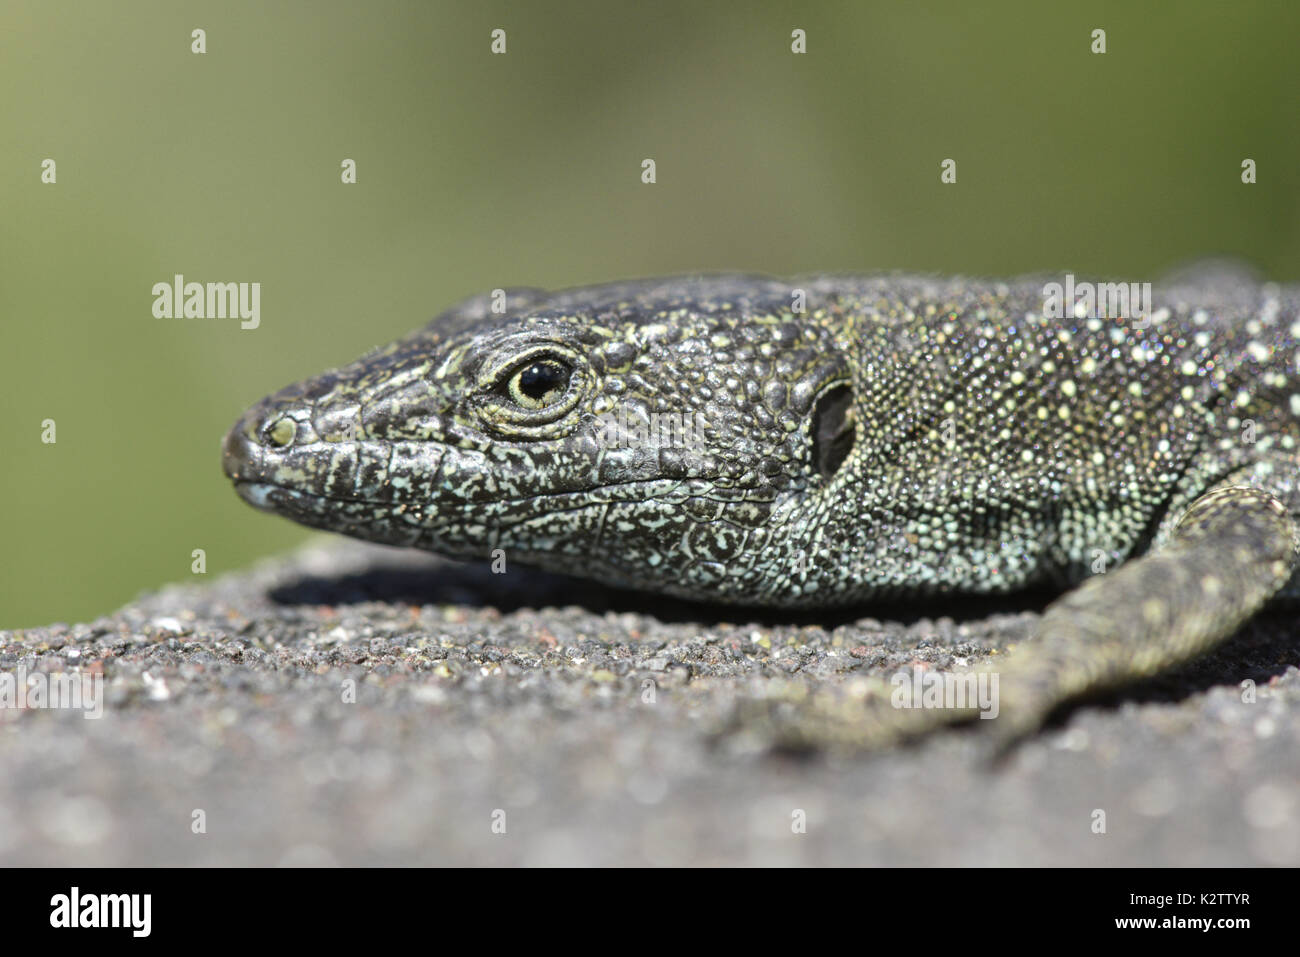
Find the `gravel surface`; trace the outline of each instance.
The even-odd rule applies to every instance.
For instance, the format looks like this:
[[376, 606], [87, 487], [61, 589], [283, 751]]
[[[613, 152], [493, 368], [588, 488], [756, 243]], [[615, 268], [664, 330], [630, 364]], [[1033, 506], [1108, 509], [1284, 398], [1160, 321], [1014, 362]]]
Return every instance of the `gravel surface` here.
[[[167, 587], [95, 622], [0, 632], [0, 673], [84, 671], [104, 674], [105, 714], [97, 721], [70, 710], [0, 708], [0, 863], [37, 865], [512, 864], [792, 864], [983, 865], [1300, 864], [1300, 656], [1291, 609], [1272, 612], [1198, 664], [1110, 699], [1078, 706], [999, 762], [990, 762], [977, 734], [959, 729], [892, 752], [854, 757], [773, 753], [759, 734], [720, 734], [737, 700], [794, 681], [851, 691], [859, 676], [887, 675], [916, 662], [943, 669], [977, 664], [1025, 637], [1046, 596], [1011, 604], [969, 603], [870, 609], [874, 616], [794, 617], [691, 606], [513, 568], [508, 573], [324, 537], [298, 553], [214, 581]], [[1254, 703], [1242, 702], [1241, 680], [1258, 683]]]

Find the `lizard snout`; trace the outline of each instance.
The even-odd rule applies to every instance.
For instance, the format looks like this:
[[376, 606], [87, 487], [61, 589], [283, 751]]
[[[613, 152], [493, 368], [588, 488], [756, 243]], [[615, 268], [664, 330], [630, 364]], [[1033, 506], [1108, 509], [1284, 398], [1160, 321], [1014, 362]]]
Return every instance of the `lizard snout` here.
[[280, 465], [294, 450], [312, 439], [312, 428], [304, 415], [296, 415], [294, 409], [264, 400], [245, 413], [229, 430], [222, 443], [222, 468], [227, 477], [236, 483], [265, 482], [269, 473]]
[[234, 482], [254, 480], [261, 464], [261, 448], [256, 439], [250, 436], [244, 419], [237, 423], [227, 432], [222, 444], [222, 465], [225, 475]]

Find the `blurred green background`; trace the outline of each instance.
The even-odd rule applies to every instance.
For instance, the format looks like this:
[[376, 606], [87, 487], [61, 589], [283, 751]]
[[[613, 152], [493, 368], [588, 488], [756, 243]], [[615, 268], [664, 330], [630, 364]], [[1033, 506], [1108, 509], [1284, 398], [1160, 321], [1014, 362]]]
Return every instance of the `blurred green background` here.
[[[979, 3], [513, 3], [65, 2], [4, 0], [0, 8], [0, 510], [0, 628], [90, 619], [165, 581], [189, 579], [192, 549], [207, 549], [209, 577], [294, 544], [312, 533], [240, 503], [219, 471], [219, 439], [237, 416], [258, 397], [404, 333], [458, 299], [500, 285], [562, 286], [644, 275], [734, 269], [778, 274], [899, 269], [994, 274], [1067, 269], [1141, 281], [1206, 253], [1244, 256], [1276, 280], [1300, 279], [1300, 90], [1295, 55], [1300, 3]], [[151, 286], [179, 272], [196, 281], [261, 281], [262, 327], [245, 332], [232, 322], [153, 318]], [[508, 53], [489, 55], [489, 32], [507, 30]], [[958, 184], [940, 184], [940, 161], [957, 159]], [[1242, 158], [1258, 161], [1258, 184], [1240, 184]], [[342, 159], [357, 160], [358, 184], [340, 184]], [[1090, 53], [1090, 30], [1106, 29], [1108, 53]], [[57, 185], [40, 184], [40, 162], [57, 160]], [[793, 28], [807, 30], [807, 55], [789, 52]], [[656, 159], [658, 184], [642, 185], [640, 162]], [[193, 28], [207, 30], [207, 54], [190, 53]], [[57, 445], [39, 441], [44, 418], [57, 420]]]

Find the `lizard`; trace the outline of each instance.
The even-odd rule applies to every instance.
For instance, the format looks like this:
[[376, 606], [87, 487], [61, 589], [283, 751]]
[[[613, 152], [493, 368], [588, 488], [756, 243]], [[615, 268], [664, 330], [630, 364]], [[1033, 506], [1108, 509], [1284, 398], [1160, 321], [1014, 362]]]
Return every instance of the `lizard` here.
[[[1052, 312], [1042, 277], [1000, 281], [908, 275], [812, 276], [788, 282], [742, 274], [642, 280], [555, 291], [521, 288], [470, 298], [405, 337], [261, 400], [239, 419], [223, 441], [223, 468], [245, 502], [315, 528], [466, 560], [503, 553], [522, 563], [613, 585], [714, 603], [802, 610], [1015, 591], [1046, 585], [1061, 593], [1043, 612], [1034, 637], [1001, 660], [997, 738], [1013, 741], [1036, 731], [1059, 704], [1167, 670], [1217, 645], [1274, 598], [1297, 591], [1300, 529], [1300, 290], [1206, 267], [1161, 282], [1142, 316], [1095, 307]], [[854, 749], [882, 748], [972, 716], [966, 709], [899, 710], [884, 683], [852, 699], [794, 695], [742, 702], [743, 717], [788, 745]]]

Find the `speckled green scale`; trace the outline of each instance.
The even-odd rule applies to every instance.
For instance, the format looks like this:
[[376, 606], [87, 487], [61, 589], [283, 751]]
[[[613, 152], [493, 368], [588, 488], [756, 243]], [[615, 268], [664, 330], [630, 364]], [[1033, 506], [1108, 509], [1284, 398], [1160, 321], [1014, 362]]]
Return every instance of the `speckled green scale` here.
[[[740, 276], [639, 281], [549, 293], [527, 290], [470, 300], [410, 335], [339, 369], [282, 390], [253, 407], [226, 437], [223, 465], [246, 501], [312, 526], [463, 558], [493, 556], [612, 583], [706, 601], [816, 608], [926, 595], [1008, 592], [1044, 582], [1087, 586], [1048, 609], [1041, 648], [1006, 674], [1026, 705], [1005, 727], [1026, 727], [1062, 697], [1166, 667], [1221, 639], [1287, 583], [1295, 563], [1300, 402], [1300, 287], [1260, 284], [1230, 271], [1202, 268], [1156, 288], [1149, 316], [1048, 317], [1044, 277], [1006, 282], [899, 276], [868, 278], [811, 277], [783, 282]], [[871, 744], [905, 734], [904, 722], [886, 714], [879, 721], [843, 722], [820, 738]], [[694, 442], [656, 431], [664, 421], [698, 423]], [[1121, 657], [1101, 666], [1089, 643]], [[1213, 592], [1214, 620], [1198, 597]], [[1082, 678], [1064, 679], [1080, 661]], [[632, 426], [611, 434], [612, 419]]]

